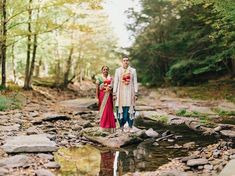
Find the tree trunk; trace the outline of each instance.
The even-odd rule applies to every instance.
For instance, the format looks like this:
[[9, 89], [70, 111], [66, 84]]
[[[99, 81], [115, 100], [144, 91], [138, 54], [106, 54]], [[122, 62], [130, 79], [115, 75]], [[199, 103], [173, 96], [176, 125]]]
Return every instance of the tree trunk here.
[[28, 35], [27, 39], [28, 39], [27, 43], [28, 41], [27, 46], [27, 56], [26, 61], [25, 74], [24, 89], [30, 89], [30, 86], [28, 81], [29, 79], [30, 64], [31, 48], [31, 37], [32, 33], [31, 35], [32, 31], [31, 27], [32, 15], [32, 10], [31, 8], [32, 0], [29, 0], [28, 18]]
[[232, 72], [231, 77], [234, 78], [235, 76], [235, 54], [233, 57], [232, 55], [231, 62], [231, 66]]
[[33, 46], [33, 50], [31, 64], [29, 73], [28, 77], [28, 81], [27, 79], [28, 83], [26, 84], [28, 84], [30, 88], [31, 86], [31, 82], [35, 66], [36, 55], [37, 47], [37, 34], [34, 34]]
[[15, 46], [13, 42], [12, 47], [12, 52], [11, 50], [12, 54], [12, 68], [13, 78], [13, 82], [16, 83], [16, 70], [15, 66], [16, 68], [15, 64], [15, 60], [14, 47]]
[[56, 75], [55, 82], [58, 86], [60, 83], [60, 60], [58, 60], [56, 64], [55, 73]]
[[80, 71], [80, 83], [82, 83], [83, 79], [83, 68], [81, 68]]
[[1, 27], [1, 56], [2, 73], [2, 80], [1, 85], [4, 87], [6, 87], [6, 49], [7, 51], [6, 45], [7, 31], [6, 24], [7, 26], [6, 11], [6, 0], [2, 0], [1, 7], [2, 14]]
[[40, 69], [42, 64], [42, 60], [40, 59], [38, 63], [39, 64], [35, 66], [35, 77], [40, 77]]
[[70, 52], [67, 60], [66, 69], [64, 76], [64, 87], [68, 87], [67, 86], [69, 82], [69, 76], [71, 68], [72, 62], [73, 46], [70, 50]]

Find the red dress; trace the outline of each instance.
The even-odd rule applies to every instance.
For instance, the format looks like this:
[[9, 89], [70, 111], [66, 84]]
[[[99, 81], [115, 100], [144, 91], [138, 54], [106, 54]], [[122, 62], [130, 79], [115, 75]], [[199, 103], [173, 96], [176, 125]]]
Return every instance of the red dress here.
[[100, 111], [102, 101], [103, 101], [105, 94], [109, 94], [108, 97], [107, 101], [104, 107], [103, 113], [100, 120], [100, 127], [103, 128], [116, 128], [115, 119], [113, 111], [113, 101], [111, 92], [109, 93], [105, 92], [105, 87], [111, 85], [112, 79], [113, 78], [109, 77], [107, 79], [103, 78], [99, 79], [99, 85], [103, 85], [98, 87], [102, 87], [99, 90], [99, 109]]

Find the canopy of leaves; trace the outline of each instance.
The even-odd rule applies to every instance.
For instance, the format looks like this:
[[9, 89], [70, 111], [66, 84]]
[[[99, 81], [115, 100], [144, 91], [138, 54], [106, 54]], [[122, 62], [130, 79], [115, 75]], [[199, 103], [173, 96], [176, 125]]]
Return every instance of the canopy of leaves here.
[[129, 25], [129, 29], [133, 31], [133, 35], [137, 37], [133, 45], [129, 50], [131, 55], [138, 70], [141, 81], [146, 84], [153, 85], [158, 85], [166, 82], [170, 82], [174, 84], [191, 84], [217, 77], [222, 75], [229, 74], [234, 75], [235, 71], [234, 60], [235, 56], [235, 2], [232, 0], [223, 1], [215, 0], [186, 0], [182, 1], [172, 0], [141, 0], [142, 6], [142, 11], [138, 13], [130, 9], [128, 13], [134, 22]]

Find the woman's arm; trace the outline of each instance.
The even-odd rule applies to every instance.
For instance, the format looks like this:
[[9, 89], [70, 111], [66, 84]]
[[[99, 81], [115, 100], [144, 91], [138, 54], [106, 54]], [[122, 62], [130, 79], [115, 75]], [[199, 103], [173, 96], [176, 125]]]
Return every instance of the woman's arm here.
[[99, 96], [99, 84], [96, 84], [96, 97], [98, 100]]

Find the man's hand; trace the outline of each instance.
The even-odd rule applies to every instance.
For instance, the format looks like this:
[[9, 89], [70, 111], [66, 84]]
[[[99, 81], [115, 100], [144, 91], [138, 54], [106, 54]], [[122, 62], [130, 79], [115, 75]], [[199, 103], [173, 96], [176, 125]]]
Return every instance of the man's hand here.
[[138, 96], [136, 94], [135, 96], [135, 101], [139, 100], [138, 99]]
[[116, 95], [113, 95], [113, 100], [114, 102], [117, 98]]

